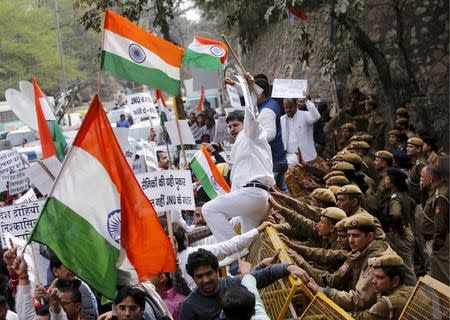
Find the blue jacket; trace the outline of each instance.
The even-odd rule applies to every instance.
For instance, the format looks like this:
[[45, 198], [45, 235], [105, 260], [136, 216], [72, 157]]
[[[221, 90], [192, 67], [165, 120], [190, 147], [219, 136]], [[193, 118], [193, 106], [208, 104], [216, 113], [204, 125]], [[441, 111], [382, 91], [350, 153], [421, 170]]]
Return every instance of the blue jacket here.
[[283, 143], [282, 139], [280, 118], [281, 116], [281, 109], [278, 103], [272, 98], [269, 98], [257, 106], [260, 113], [264, 108], [267, 108], [274, 112], [276, 116], [276, 133], [275, 138], [271, 141], [269, 143], [272, 153], [273, 167], [276, 172], [278, 168], [282, 164], [287, 163], [286, 156], [286, 152]]

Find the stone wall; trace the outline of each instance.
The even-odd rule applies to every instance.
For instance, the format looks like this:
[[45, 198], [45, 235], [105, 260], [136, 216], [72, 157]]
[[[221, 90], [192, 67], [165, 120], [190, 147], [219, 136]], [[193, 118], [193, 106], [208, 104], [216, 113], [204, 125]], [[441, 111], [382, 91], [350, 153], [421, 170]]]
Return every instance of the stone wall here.
[[[408, 1], [403, 12], [404, 40], [407, 55], [411, 62], [411, 68], [419, 87], [419, 94], [415, 93], [407, 75], [405, 61], [398, 44], [396, 15], [388, 0], [370, 0], [358, 20], [361, 27], [366, 31], [370, 38], [385, 55], [390, 64], [394, 87], [400, 99], [412, 112], [412, 121], [417, 127], [432, 128], [435, 135], [440, 138], [440, 145], [448, 148], [449, 124], [449, 86], [448, 46], [449, 42], [448, 21], [449, 1], [441, 0]], [[317, 54], [328, 40], [328, 28], [326, 7], [315, 12], [310, 12], [307, 27], [312, 36], [315, 50], [308, 66], [297, 58], [298, 45], [295, 39], [296, 26], [285, 20], [269, 27], [263, 35], [259, 37], [244, 60], [245, 64], [251, 72], [268, 74], [269, 78], [308, 78], [310, 90], [314, 97], [323, 100], [333, 100], [333, 88], [329, 80], [320, 75], [320, 64]], [[365, 93], [376, 94], [381, 102], [383, 102], [380, 85], [376, 71], [370, 59], [365, 74], [359, 49], [349, 42], [348, 50], [341, 57], [341, 70], [351, 69], [351, 73], [338, 76], [338, 87], [347, 92], [350, 88], [358, 87]], [[388, 111], [398, 106], [384, 106]]]

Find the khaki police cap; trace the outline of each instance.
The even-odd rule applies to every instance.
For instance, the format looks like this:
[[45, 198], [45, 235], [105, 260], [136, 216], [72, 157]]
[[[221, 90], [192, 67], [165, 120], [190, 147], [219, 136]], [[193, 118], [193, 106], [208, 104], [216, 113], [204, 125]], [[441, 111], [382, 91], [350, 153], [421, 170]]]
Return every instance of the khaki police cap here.
[[325, 182], [327, 185], [342, 186], [349, 184], [349, 180], [344, 176], [335, 176], [328, 178]]
[[[345, 161], [350, 163], [354, 165], [356, 164], [360, 164], [362, 163], [362, 159], [361, 158], [358, 154], [350, 152], [348, 152], [342, 155], [343, 159], [342, 161]], [[359, 141], [358, 143], [360, 143]], [[365, 143], [364, 141], [363, 143]]]
[[340, 129], [346, 129], [354, 131], [356, 131], [356, 127], [355, 123], [349, 122], [350, 123], [346, 123], [342, 125], [341, 125]]
[[407, 144], [409, 144], [419, 147], [423, 146], [423, 140], [417, 137], [412, 137], [407, 140]]
[[344, 161], [344, 152], [340, 152], [338, 153], [334, 156], [332, 157], [332, 161]]
[[351, 217], [348, 217], [344, 218], [339, 221], [335, 224], [336, 229], [339, 231], [345, 230], [345, 226], [347, 222]]
[[353, 171], [355, 170], [354, 166], [350, 163], [344, 161], [340, 161], [340, 162], [335, 163], [332, 168], [333, 170], [344, 171]]
[[339, 191], [340, 190], [340, 186], [334, 185], [332, 185], [327, 188], [332, 191], [335, 196], [336, 196], [336, 195]]
[[380, 158], [386, 160], [393, 160], [393, 154], [390, 152], [385, 150], [381, 150], [374, 153], [376, 158]]
[[396, 113], [397, 115], [401, 115], [408, 114], [408, 110], [407, 109], [403, 107], [400, 107], [396, 109]]
[[396, 120], [396, 123], [401, 124], [408, 124], [409, 120], [410, 119], [404, 118], [400, 118]]
[[353, 141], [349, 144], [348, 149], [369, 149], [370, 147], [370, 145], [365, 141]]
[[368, 264], [374, 268], [374, 269], [392, 267], [402, 267], [404, 266], [404, 262], [402, 258], [400, 256], [392, 254], [387, 254], [379, 257], [370, 258], [368, 262]]
[[311, 193], [311, 197], [313, 197], [320, 201], [327, 202], [335, 203], [336, 201], [336, 199], [332, 191], [326, 188], [317, 188]]
[[332, 177], [337, 176], [345, 176], [344, 172], [335, 170], [333, 171], [332, 171], [326, 174], [323, 178], [324, 182], [325, 181]]
[[349, 218], [346, 223], [345, 226], [346, 229], [356, 229], [364, 227], [371, 227], [375, 228], [376, 226], [373, 218], [370, 214], [362, 213], [361, 214], [357, 214], [350, 217]]
[[342, 210], [336, 207], [329, 207], [327, 208], [326, 208], [321, 211], [321, 215], [328, 218], [332, 219], [336, 221], [340, 221], [345, 218], [347, 217], [346, 213]]
[[390, 131], [389, 131], [388, 135], [393, 135], [397, 137], [401, 137], [401, 132], [399, 130], [395, 129], [394, 129]]
[[362, 191], [361, 190], [357, 185], [349, 184], [348, 185], [342, 186], [340, 190], [337, 194], [338, 195], [342, 195], [346, 194], [351, 195], [362, 195]]
[[362, 139], [361, 134], [356, 134], [352, 136], [351, 136], [349, 140], [350, 142], [355, 141], [362, 141]]
[[361, 140], [368, 142], [368, 143], [373, 141], [373, 136], [371, 134], [367, 133], [364, 133], [359, 136], [361, 136]]

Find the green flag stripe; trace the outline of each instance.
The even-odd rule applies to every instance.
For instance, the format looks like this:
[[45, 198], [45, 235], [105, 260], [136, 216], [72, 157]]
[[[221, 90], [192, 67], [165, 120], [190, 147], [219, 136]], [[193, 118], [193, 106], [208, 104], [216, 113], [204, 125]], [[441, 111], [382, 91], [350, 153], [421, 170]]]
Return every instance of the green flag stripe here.
[[213, 70], [221, 70], [222, 66], [220, 58], [207, 54], [203, 53], [196, 52], [190, 49], [186, 49], [183, 57], [182, 64], [184, 65], [188, 65], [192, 67]]
[[159, 88], [174, 95], [178, 94], [180, 90], [180, 81], [174, 79], [168, 76], [167, 74], [160, 70], [140, 66], [132, 62], [117, 55], [104, 51], [102, 52], [101, 69], [109, 72], [119, 78], [125, 79], [139, 83], [148, 85], [154, 88]]
[[196, 159], [197, 158], [193, 158], [190, 163], [191, 168], [194, 173], [202, 183], [202, 186], [205, 191], [210, 198], [210, 199], [214, 199], [219, 195], [217, 191], [212, 187], [209, 176], [208, 175], [200, 164]]
[[29, 241], [36, 241], [47, 245], [60, 259], [65, 266], [89, 285], [100, 292], [108, 298], [113, 300], [116, 290], [116, 264], [119, 254], [119, 250], [110, 244], [85, 220], [61, 202], [55, 198], [50, 197], [45, 204], [37, 224], [32, 233]]

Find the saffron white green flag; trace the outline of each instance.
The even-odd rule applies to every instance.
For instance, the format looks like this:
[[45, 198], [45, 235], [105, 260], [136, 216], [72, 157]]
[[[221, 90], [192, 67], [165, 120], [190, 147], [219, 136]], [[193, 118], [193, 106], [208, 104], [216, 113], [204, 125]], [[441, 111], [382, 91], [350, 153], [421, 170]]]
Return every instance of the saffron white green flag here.
[[190, 163], [190, 167], [193, 172], [201, 182], [203, 188], [209, 197], [213, 199], [223, 194], [230, 192], [230, 187], [227, 183], [222, 175], [217, 168], [209, 154], [205, 146], [202, 145], [201, 149], [195, 154]]
[[218, 41], [205, 38], [199, 36], [195, 36], [194, 40], [188, 47], [185, 51], [183, 57], [182, 64], [197, 68], [213, 70], [221, 70], [226, 62], [228, 58], [227, 47], [224, 43]]
[[130, 272], [132, 277], [144, 281], [163, 272], [174, 272], [176, 268], [176, 259], [170, 242], [163, 229], [151, 204], [140, 187], [119, 146], [99, 99], [95, 96], [83, 123], [43, 208], [38, 221], [30, 236], [29, 241], [36, 241], [47, 245], [59, 258], [66, 267], [92, 287], [110, 299], [115, 298], [117, 270], [120, 267]]

